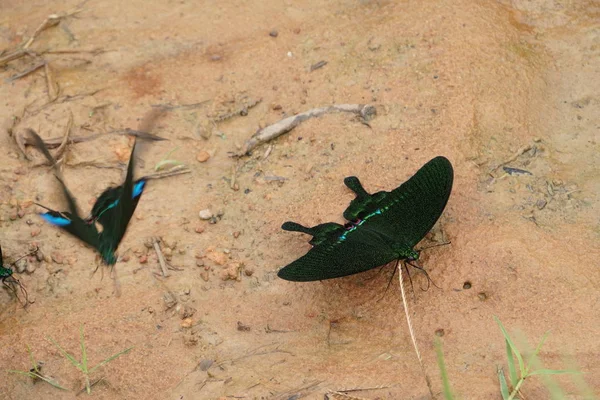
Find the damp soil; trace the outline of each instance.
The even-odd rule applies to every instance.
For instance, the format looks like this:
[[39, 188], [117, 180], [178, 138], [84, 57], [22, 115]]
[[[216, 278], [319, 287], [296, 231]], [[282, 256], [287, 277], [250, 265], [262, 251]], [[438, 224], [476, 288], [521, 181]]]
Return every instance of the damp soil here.
[[[506, 366], [504, 339], [493, 317], [534, 346], [546, 331], [552, 331], [539, 356], [548, 369], [578, 368], [591, 388], [600, 389], [600, 301], [600, 174], [599, 120], [600, 10], [596, 2], [514, 1], [264, 1], [258, 2], [28, 1], [3, 0], [0, 21], [0, 49], [16, 49], [49, 15], [58, 14], [60, 23], [41, 31], [29, 48], [49, 63], [51, 77], [43, 67], [21, 78], [11, 79], [42, 59], [26, 56], [0, 66], [1, 129], [0, 140], [0, 243], [8, 262], [38, 244], [43, 256], [28, 258], [26, 271], [18, 275], [33, 302], [25, 309], [5, 290], [0, 291], [0, 397], [6, 399], [72, 399], [83, 386], [82, 376], [47, 338], [79, 356], [79, 327], [84, 328], [90, 366], [128, 347], [134, 349], [93, 373], [92, 397], [99, 399], [322, 399], [327, 392], [351, 388], [372, 389], [346, 393], [363, 399], [423, 399], [431, 397], [410, 340], [396, 278], [386, 293], [393, 267], [324, 282], [294, 283], [277, 279], [276, 270], [308, 251], [307, 236], [279, 229], [287, 219], [309, 225], [330, 221], [343, 222], [342, 213], [353, 196], [343, 184], [344, 176], [357, 175], [370, 192], [395, 188], [433, 156], [445, 155], [455, 168], [454, 189], [445, 213], [424, 243], [452, 242], [423, 252], [420, 261], [437, 287], [428, 287], [424, 275], [414, 274], [408, 304], [424, 367], [437, 399], [443, 395], [433, 342], [440, 337], [452, 389], [464, 399], [499, 399], [497, 366]], [[120, 296], [107, 269], [93, 273], [97, 263], [94, 252], [40, 220], [35, 202], [60, 209], [65, 207], [51, 170], [30, 146], [27, 160], [14, 140], [32, 127], [45, 139], [63, 136], [71, 114], [73, 137], [139, 127], [155, 105], [167, 105], [170, 109], [156, 121], [150, 132], [168, 139], [145, 147], [137, 164], [137, 175], [150, 174], [163, 159], [185, 164], [191, 173], [149, 182], [119, 252], [123, 259], [115, 265]], [[66, 146], [62, 168], [66, 180], [85, 214], [105, 187], [120, 183], [132, 143], [127, 137], [113, 134]], [[351, 114], [330, 114], [310, 120], [240, 159], [230, 158], [257, 129], [306, 110], [336, 104], [373, 104], [378, 115], [366, 125]], [[66, 392], [6, 371], [31, 369], [27, 345], [43, 366], [42, 372], [70, 390]], [[521, 387], [524, 399], [549, 399], [545, 384], [534, 376]], [[151, 240], [158, 236], [168, 263], [176, 268], [163, 278]], [[569, 377], [558, 378], [569, 399], [583, 399], [582, 389]], [[208, 208], [215, 217], [204, 221], [198, 214]]]

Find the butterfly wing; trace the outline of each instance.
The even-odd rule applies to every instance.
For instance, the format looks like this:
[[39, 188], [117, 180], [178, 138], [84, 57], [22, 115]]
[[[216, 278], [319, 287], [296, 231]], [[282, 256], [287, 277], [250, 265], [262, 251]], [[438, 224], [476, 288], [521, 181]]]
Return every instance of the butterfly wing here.
[[453, 169], [451, 163], [444, 157], [439, 156], [431, 160], [420, 169], [407, 181], [391, 192], [378, 192], [372, 195], [365, 192], [357, 178], [351, 177], [346, 179], [346, 184], [357, 193], [357, 197], [353, 200], [344, 213], [345, 218], [359, 222], [359, 230], [366, 228], [379, 233], [385, 238], [394, 242], [395, 250], [401, 253], [411, 250], [429, 232], [444, 210], [450, 195], [453, 183]]
[[[124, 187], [122, 186], [111, 187], [105, 190], [97, 199], [92, 209], [90, 217], [88, 219], [88, 223], [97, 220], [103, 225], [106, 225], [111, 218], [114, 218], [114, 213], [110, 212], [118, 203]], [[135, 181], [133, 187], [132, 199], [133, 201], [133, 211], [136, 208], [147, 181], [144, 177]]]
[[[40, 214], [46, 221], [61, 228], [70, 234], [78, 238], [94, 248], [99, 249], [98, 231], [94, 225], [89, 225], [84, 222], [79, 215], [76, 203], [74, 198], [63, 181], [59, 176], [55, 176], [59, 182], [70, 211], [62, 213], [47, 208], [48, 212]], [[44, 142], [35, 131], [29, 129], [29, 135], [33, 138], [35, 146], [43, 153], [52, 165], [56, 168], [56, 163], [53, 157], [48, 150]]]
[[103, 226], [103, 230], [101, 234], [101, 240], [105, 248], [114, 252], [121, 241], [127, 229], [129, 222], [138, 203], [145, 186], [146, 180], [142, 178], [134, 184], [133, 179], [135, 142], [134, 142], [128, 166], [126, 178], [119, 196], [114, 206], [104, 212], [98, 219]]
[[[332, 223], [320, 225], [314, 228], [305, 228], [306, 230], [328, 228], [327, 238], [320, 234], [316, 235], [310, 243], [318, 242], [308, 253], [281, 269], [278, 273], [279, 277], [286, 280], [299, 282], [329, 279], [341, 277], [369, 270], [387, 263], [397, 258], [396, 254], [385, 241], [381, 240], [379, 234], [368, 229], [348, 229], [341, 225]], [[305, 230], [291, 229], [310, 234], [321, 232], [309, 232]]]

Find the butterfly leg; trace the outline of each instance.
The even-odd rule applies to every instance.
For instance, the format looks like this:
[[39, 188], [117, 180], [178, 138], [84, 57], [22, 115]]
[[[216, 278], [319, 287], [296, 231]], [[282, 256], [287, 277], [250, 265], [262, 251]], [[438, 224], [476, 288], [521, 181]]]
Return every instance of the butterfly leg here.
[[414, 264], [408, 261], [405, 262], [421, 272], [426, 276], [427, 280], [428, 283], [426, 288], [424, 290], [421, 286], [421, 291], [426, 291], [429, 289], [430, 285], [431, 284], [436, 287], [436, 288], [441, 289], [440, 287], [435, 284], [435, 283], [430, 277], [426, 270], [422, 267], [416, 264]]
[[[5, 286], [17, 299], [23, 306], [24, 309], [29, 303], [28, 296], [27, 292], [24, 287], [20, 282], [20, 281], [10, 276], [10, 280], [6, 279], [6, 278], [2, 280], [3, 286]], [[25, 299], [24, 304], [21, 300], [19, 296], [15, 287], [15, 284], [19, 286], [23, 295]]]

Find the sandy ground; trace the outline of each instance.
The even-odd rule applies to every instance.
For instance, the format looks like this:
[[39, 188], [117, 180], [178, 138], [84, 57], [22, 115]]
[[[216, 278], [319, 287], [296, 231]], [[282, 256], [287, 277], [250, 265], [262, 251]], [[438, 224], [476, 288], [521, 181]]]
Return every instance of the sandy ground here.
[[[424, 252], [421, 261], [440, 289], [419, 290], [427, 283], [422, 275], [414, 276], [415, 290], [408, 303], [426, 371], [439, 399], [442, 388], [432, 341], [440, 333], [452, 388], [464, 399], [500, 399], [496, 368], [506, 363], [503, 339], [493, 315], [534, 345], [544, 332], [552, 330], [540, 356], [546, 368], [579, 368], [590, 388], [600, 389], [600, 296], [600, 173], [599, 130], [600, 10], [594, 1], [349, 1], [119, 1], [57, 2], [1, 0], [0, 49], [16, 49], [51, 14], [63, 15], [60, 24], [42, 31], [30, 47], [48, 61], [55, 86], [49, 91], [44, 68], [18, 79], [10, 79], [40, 61], [26, 56], [1, 66], [0, 201], [1, 244], [8, 262], [38, 243], [45, 258], [29, 257], [27, 273], [17, 274], [34, 302], [25, 309], [6, 291], [0, 291], [0, 399], [73, 399], [82, 385], [82, 376], [46, 338], [53, 338], [79, 356], [78, 328], [84, 325], [90, 366], [129, 346], [135, 349], [98, 370], [91, 378], [104, 378], [91, 392], [96, 399], [321, 399], [331, 389], [381, 387], [349, 394], [366, 399], [422, 399], [431, 398], [409, 338], [396, 279], [383, 297], [392, 268], [324, 282], [294, 283], [277, 279], [277, 270], [309, 250], [306, 236], [280, 230], [287, 219], [309, 225], [330, 221], [342, 222], [342, 212], [352, 197], [342, 178], [357, 174], [369, 191], [392, 190], [436, 154], [448, 157], [456, 168], [453, 194], [435, 232], [452, 244]], [[170, 140], [151, 145], [142, 153], [137, 174], [148, 174], [166, 155], [189, 166], [190, 174], [150, 182], [118, 252], [127, 259], [115, 265], [122, 293], [118, 298], [108, 273], [89, 276], [96, 264], [94, 252], [42, 221], [32, 200], [60, 209], [65, 207], [49, 167], [35, 167], [41, 156], [29, 147], [27, 161], [14, 140], [29, 127], [45, 138], [62, 137], [72, 112], [74, 137], [138, 127], [143, 116], [157, 103], [174, 106], [151, 131]], [[123, 136], [108, 135], [66, 147], [64, 175], [85, 214], [104, 187], [120, 183], [132, 142]], [[372, 103], [379, 113], [368, 127], [345, 113], [310, 120], [238, 161], [229, 157], [259, 128], [308, 109], [340, 103]], [[30, 368], [26, 345], [44, 365], [42, 371], [73, 391], [65, 392], [5, 371]], [[181, 269], [161, 278], [156, 256], [144, 243], [159, 235], [171, 264]], [[533, 377], [522, 386], [524, 399], [546, 399], [549, 395], [541, 380]], [[585, 398], [573, 379], [560, 377], [568, 399]], [[198, 212], [206, 208], [223, 215], [213, 224], [199, 219]], [[502, 166], [525, 169], [532, 175], [508, 175]], [[328, 64], [311, 71], [319, 60]]]

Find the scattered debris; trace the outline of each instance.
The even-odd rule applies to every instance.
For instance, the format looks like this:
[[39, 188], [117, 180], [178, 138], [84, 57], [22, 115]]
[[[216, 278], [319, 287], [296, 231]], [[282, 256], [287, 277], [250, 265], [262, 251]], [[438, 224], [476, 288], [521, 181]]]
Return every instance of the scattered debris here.
[[325, 66], [329, 62], [322, 60], [310, 66], [310, 72], [314, 72], [313, 71], [321, 68]]
[[532, 173], [526, 170], [511, 167], [503, 166], [503, 170], [510, 175], [533, 175]]
[[357, 104], [341, 104], [327, 107], [313, 109], [282, 120], [259, 130], [248, 140], [244, 144], [241, 151], [231, 156], [236, 157], [241, 157], [246, 155], [257, 146], [290, 131], [296, 127], [301, 123], [311, 118], [319, 117], [327, 113], [340, 112], [347, 112], [357, 114], [363, 121], [368, 122], [376, 115], [376, 109], [373, 105]]

